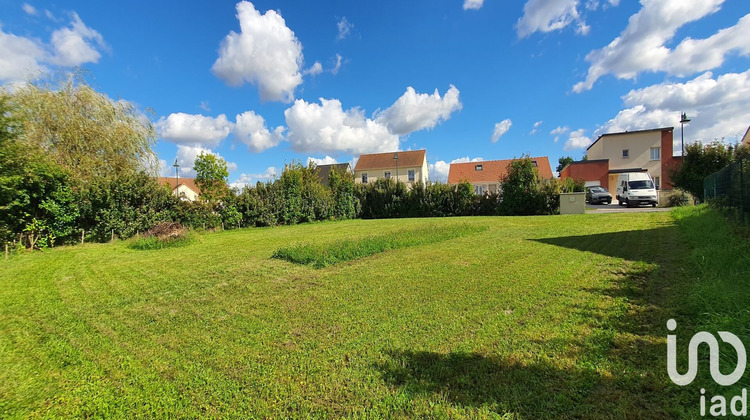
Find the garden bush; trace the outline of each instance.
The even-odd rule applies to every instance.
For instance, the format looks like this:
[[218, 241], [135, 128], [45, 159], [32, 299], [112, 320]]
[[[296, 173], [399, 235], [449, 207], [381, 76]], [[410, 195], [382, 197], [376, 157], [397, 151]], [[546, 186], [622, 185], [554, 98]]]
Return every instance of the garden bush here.
[[664, 205], [667, 207], [678, 207], [682, 206], [691, 205], [695, 202], [695, 197], [690, 193], [686, 191], [679, 188], [675, 188], [667, 194], [666, 199]]
[[187, 246], [197, 241], [197, 235], [179, 223], [173, 222], [165, 222], [157, 225], [145, 233], [143, 237], [136, 239], [129, 244], [130, 249], [143, 250], [151, 250], [167, 248]]

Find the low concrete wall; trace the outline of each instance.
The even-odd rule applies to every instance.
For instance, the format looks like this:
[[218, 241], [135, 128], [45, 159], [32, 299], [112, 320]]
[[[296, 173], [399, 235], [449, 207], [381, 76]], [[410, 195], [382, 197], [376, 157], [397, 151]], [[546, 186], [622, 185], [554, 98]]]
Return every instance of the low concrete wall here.
[[581, 192], [574, 193], [560, 193], [560, 214], [584, 214], [586, 206], [585, 201], [585, 193]]

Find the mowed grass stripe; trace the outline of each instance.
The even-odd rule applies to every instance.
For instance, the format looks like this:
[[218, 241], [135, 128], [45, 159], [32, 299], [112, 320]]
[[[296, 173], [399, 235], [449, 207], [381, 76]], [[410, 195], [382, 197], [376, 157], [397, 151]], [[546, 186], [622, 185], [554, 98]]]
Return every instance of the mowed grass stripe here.
[[271, 257], [299, 264], [310, 265], [316, 268], [322, 268], [346, 261], [350, 261], [390, 250], [436, 243], [479, 232], [487, 228], [479, 226], [462, 225], [446, 226], [439, 226], [429, 225], [415, 229], [403, 230], [361, 238], [340, 240], [330, 243], [323, 244], [317, 243], [306, 243], [283, 247], [276, 250]]
[[[666, 378], [664, 322], [683, 301], [663, 304], [690, 283], [691, 252], [671, 214], [655, 213], [508, 218], [494, 217], [342, 221], [259, 229], [247, 229], [203, 235], [200, 242], [187, 247], [146, 251], [129, 250], [126, 243], [79, 246], [20, 256], [0, 264], [0, 366], [0, 417], [207, 417], [284, 418], [293, 417], [442, 418], [687, 417], [694, 413], [696, 388], [684, 392]], [[481, 229], [476, 233], [440, 242], [402, 248], [321, 270], [270, 258], [276, 249], [295, 242], [331, 243], [394, 232], [466, 225]], [[678, 322], [689, 338], [687, 317], [698, 313], [690, 310]], [[643, 319], [644, 311], [656, 314]]]

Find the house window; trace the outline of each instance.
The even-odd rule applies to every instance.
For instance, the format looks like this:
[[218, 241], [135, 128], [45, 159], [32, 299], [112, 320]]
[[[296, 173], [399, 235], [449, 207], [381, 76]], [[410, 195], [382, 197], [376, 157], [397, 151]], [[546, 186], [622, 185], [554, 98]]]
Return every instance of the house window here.
[[367, 173], [363, 173], [362, 176], [362, 183], [366, 184], [367, 182], [368, 184], [368, 177]]
[[415, 171], [413, 170], [409, 170], [408, 173], [408, 181], [410, 182], [414, 182], [415, 180]]
[[537, 161], [532, 161], [532, 165], [535, 167], [538, 167], [538, 165]]
[[629, 158], [629, 149], [623, 149], [622, 152], [622, 158], [624, 159]]
[[384, 171], [384, 175], [385, 179], [390, 179], [391, 177], [391, 173], [390, 171], [386, 171], [385, 173]]
[[475, 194], [479, 195], [483, 195], [484, 191], [484, 190], [482, 185], [478, 185], [474, 187], [475, 191]]
[[652, 147], [650, 150], [651, 161], [652, 160], [660, 160], [660, 147]]
[[483, 169], [483, 165], [481, 164], [477, 164], [479, 165], [475, 165], [475, 170], [478, 171], [482, 171]]
[[659, 190], [660, 188], [660, 177], [658, 176], [657, 176], [653, 177], [653, 178], [655, 186], [655, 189]]

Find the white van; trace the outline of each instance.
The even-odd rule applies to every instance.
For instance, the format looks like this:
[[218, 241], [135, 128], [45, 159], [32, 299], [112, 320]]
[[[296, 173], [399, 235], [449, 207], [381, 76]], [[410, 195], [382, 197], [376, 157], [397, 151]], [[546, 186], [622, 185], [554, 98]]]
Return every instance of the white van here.
[[655, 208], [657, 204], [657, 193], [652, 178], [648, 173], [642, 172], [633, 172], [629, 173], [623, 173], [618, 176], [616, 195], [619, 205], [636, 206], [643, 204], [650, 204]]

